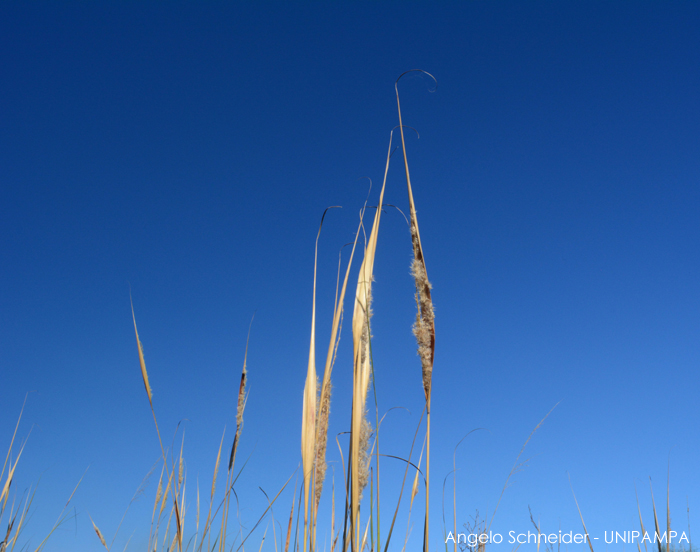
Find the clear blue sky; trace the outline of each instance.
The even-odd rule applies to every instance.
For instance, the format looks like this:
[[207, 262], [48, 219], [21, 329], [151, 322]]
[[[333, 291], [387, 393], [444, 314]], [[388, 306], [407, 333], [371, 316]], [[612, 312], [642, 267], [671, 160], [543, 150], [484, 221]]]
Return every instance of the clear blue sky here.
[[[129, 305], [130, 287], [160, 422], [167, 441], [183, 418], [191, 505], [197, 480], [207, 489], [223, 427], [228, 426], [225, 449], [233, 436], [236, 396], [248, 325], [255, 311], [248, 361], [250, 392], [238, 459], [252, 456], [239, 490], [242, 520], [249, 528], [266, 505], [258, 486], [273, 495], [296, 468], [310, 325], [314, 238], [324, 207], [343, 205], [327, 217], [319, 249], [319, 358], [327, 348], [339, 247], [351, 240], [366, 189], [365, 175], [381, 182], [390, 128], [397, 124], [393, 83], [405, 69], [424, 68], [439, 79], [435, 94], [419, 76], [402, 81], [404, 124], [418, 128], [421, 140], [406, 136], [414, 190], [437, 314], [433, 407], [433, 549], [439, 549], [441, 482], [451, 469], [453, 447], [471, 428], [488, 428], [467, 438], [458, 452], [458, 525], [493, 509], [506, 476], [527, 434], [556, 402], [562, 401], [528, 446], [529, 466], [511, 481], [493, 526], [496, 531], [528, 530], [528, 504], [545, 529], [580, 529], [567, 477], [569, 472], [590, 532], [637, 529], [633, 482], [639, 487], [646, 524], [652, 521], [646, 481], [653, 476], [658, 506], [664, 503], [667, 462], [671, 457], [671, 502], [674, 527], [686, 527], [686, 494], [700, 540], [700, 441], [697, 434], [700, 349], [700, 7], [697, 3], [555, 2], [345, 3], [5, 2], [0, 5], [0, 353], [3, 392], [0, 445], [6, 448], [26, 392], [31, 392], [19, 435], [30, 435], [13, 487], [18, 495], [39, 482], [33, 517], [25, 535], [36, 545], [49, 528], [84, 470], [91, 466], [73, 502], [77, 516], [55, 535], [50, 551], [99, 550], [88, 513], [110, 539], [131, 497], [160, 452], [140, 374]], [[408, 232], [400, 213], [389, 209], [379, 234], [372, 342], [380, 407], [406, 406], [386, 418], [384, 453], [406, 455], [421, 406], [420, 369], [410, 329], [414, 315]], [[345, 331], [335, 369], [331, 435], [348, 428], [351, 372], [350, 334]], [[117, 544], [144, 549], [156, 481], [126, 517]], [[386, 202], [408, 209], [401, 163], [395, 157], [387, 183]], [[400, 465], [385, 460], [387, 503]], [[286, 519], [292, 496], [285, 493], [275, 514]], [[421, 528], [418, 515], [411, 542], [417, 550]]]

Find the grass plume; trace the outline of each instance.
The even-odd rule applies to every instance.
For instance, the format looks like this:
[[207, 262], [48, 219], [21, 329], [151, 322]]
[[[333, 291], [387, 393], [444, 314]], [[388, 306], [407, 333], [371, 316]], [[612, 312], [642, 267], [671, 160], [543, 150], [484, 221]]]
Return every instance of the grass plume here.
[[413, 331], [417, 341], [418, 355], [421, 361], [423, 386], [426, 404], [426, 494], [424, 539], [423, 550], [428, 552], [429, 546], [429, 514], [430, 448], [431, 392], [435, 345], [435, 332], [434, 311], [431, 294], [432, 287], [428, 278], [418, 224], [410, 177], [405, 144], [398, 86], [400, 79], [409, 72], [417, 71], [430, 77], [437, 84], [435, 77], [423, 70], [411, 70], [400, 75], [396, 80], [395, 87], [403, 156], [410, 210], [410, 230], [414, 256], [411, 267], [411, 272], [414, 279], [416, 291], [415, 296], [418, 308]]
[[[359, 551], [360, 541], [359, 508], [362, 490], [367, 481], [361, 474], [363, 463], [367, 461], [362, 455], [361, 437], [363, 432], [363, 426], [366, 432], [366, 401], [370, 378], [369, 329], [373, 272], [382, 207], [391, 152], [391, 137], [386, 161], [384, 177], [371, 231], [365, 247], [364, 256], [359, 273], [355, 296], [352, 325], [353, 343], [353, 395], [352, 402], [350, 459], [349, 463], [350, 475], [350, 541], [353, 552]], [[342, 548], [346, 550], [347, 540]]]

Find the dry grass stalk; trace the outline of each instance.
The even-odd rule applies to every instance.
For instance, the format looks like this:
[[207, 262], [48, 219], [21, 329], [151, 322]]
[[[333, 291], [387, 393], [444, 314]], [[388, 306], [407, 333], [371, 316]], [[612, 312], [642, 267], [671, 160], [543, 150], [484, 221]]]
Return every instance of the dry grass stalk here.
[[413, 503], [415, 498], [419, 491], [419, 481], [420, 469], [422, 462], [422, 458], [425, 447], [425, 439], [421, 450], [412, 488], [409, 504], [409, 509], [408, 514], [406, 534], [403, 547], [402, 548], [402, 552], [405, 551], [410, 533], [410, 522]]
[[[27, 518], [28, 513], [34, 498], [35, 488], [34, 493], [31, 494], [31, 498], [28, 496], [26, 500], [22, 513], [16, 527], [14, 536], [11, 540], [6, 537], [6, 542], [9, 547], [10, 542], [13, 544], [10, 550], [14, 550], [17, 540], [17, 538], [21, 531], [24, 525]], [[14, 525], [16, 517], [12, 519], [11, 525]]]
[[6, 506], [9, 495], [9, 490], [14, 478], [14, 474], [18, 463], [22, 453], [24, 446], [20, 450], [20, 451], [15, 462], [11, 466], [9, 470], [1, 493], [0, 494], [0, 500], [2, 500], [2, 510], [4, 510]]
[[370, 336], [369, 323], [371, 303], [371, 288], [379, 227], [391, 151], [391, 139], [390, 141], [383, 182], [371, 232], [365, 248], [364, 258], [360, 270], [356, 291], [352, 325], [354, 365], [353, 374], [353, 395], [351, 429], [350, 464], [350, 478], [351, 488], [350, 507], [351, 537], [352, 551], [356, 552], [360, 543], [359, 508], [363, 483], [366, 485], [366, 479], [361, 477], [361, 466], [367, 462], [362, 455], [361, 441], [364, 427], [366, 433], [366, 401], [371, 372], [369, 348], [369, 340]]
[[[669, 453], [669, 457], [667, 477], [667, 531], [666, 533], [667, 537], [671, 535], [671, 528], [670, 505], [670, 451]], [[670, 552], [671, 549], [671, 544], [669, 540], [667, 548]]]
[[255, 531], [267, 514], [268, 510], [269, 512], [277, 499], [287, 486], [291, 480], [294, 474], [292, 474], [278, 492], [272, 500], [270, 501], [268, 506], [248, 533], [236, 550], [237, 551], [242, 550], [245, 543], [248, 539]]
[[292, 504], [288, 524], [287, 533], [284, 552], [288, 552], [291, 536], [292, 530], [292, 526], [294, 511], [294, 504], [295, 492], [292, 496]]
[[[17, 457], [13, 463], [11, 459], [12, 451], [23, 412], [26, 403], [27, 395], [24, 400], [8, 450], [2, 470], [0, 473], [0, 481], [2, 481], [2, 476], [5, 475], [5, 470], [8, 469], [5, 481], [2, 486], [2, 491], [0, 491], [0, 519], [4, 513], [8, 501], [10, 488], [14, 479], [14, 474], [22, 454], [27, 441], [26, 439], [21, 445]], [[10, 531], [8, 529], [8, 536], [4, 539], [7, 545]], [[15, 534], [15, 540], [19, 531], [19, 526]]]
[[315, 509], [317, 509], [322, 492], [327, 467], [326, 462], [327, 438], [330, 409], [331, 385], [331, 377], [338, 343], [345, 296], [353, 259], [362, 223], [362, 217], [356, 234], [339, 297], [337, 298], [334, 313], [331, 333], [331, 337], [326, 359], [320, 395], [316, 433], [315, 488]]
[[57, 519], [55, 523], [50, 531], [35, 550], [35, 552], [41, 552], [44, 548], [46, 544], [51, 536], [68, 518], [67, 511], [69, 507], [73, 497], [81, 484], [87, 470], [83, 474], [73, 490]]
[[594, 552], [591, 540], [589, 535], [579, 506], [572, 486], [570, 476], [569, 477], [569, 481], [577, 509], [580, 517], [586, 538], [585, 540], [587, 541], [590, 549], [590, 552]]
[[[321, 497], [326, 468], [325, 456], [327, 447], [327, 436], [330, 405], [332, 369], [338, 342], [338, 334], [342, 317], [343, 305], [352, 259], [357, 241], [358, 230], [339, 299], [337, 287], [331, 336], [320, 393], [316, 395], [318, 389], [315, 362], [315, 306], [318, 242], [326, 213], [334, 206], [324, 210], [316, 240], [314, 274], [311, 339], [306, 383], [304, 393], [304, 400], [302, 424], [302, 462], [304, 474], [304, 532], [304, 551], [309, 538], [311, 549], [315, 549], [317, 508]], [[312, 490], [311, 514], [309, 519], [309, 498]]]
[[[162, 456], [168, 478], [170, 481], [170, 476], [169, 469], [167, 465], [167, 457], [159, 430], [152, 399], [152, 393], [149, 381], [144, 357], [142, 344], [139, 338], [134, 313], [133, 302], [131, 302], [132, 317], [135, 331], [139, 359], [143, 382], [147, 393], [161, 449]], [[182, 551], [182, 529], [180, 512], [180, 508], [178, 504], [177, 490], [173, 491], [173, 501], [175, 512], [178, 549]]]
[[[404, 461], [406, 465], [395, 510], [389, 529], [386, 542], [384, 548], [384, 552], [388, 552], [391, 539], [396, 521], [402, 498], [409, 467], [412, 466], [417, 469], [415, 465], [411, 463], [411, 460], [417, 436], [421, 426], [425, 412], [425, 407], [422, 412], [414, 434], [409, 452], [408, 458], [404, 459], [399, 457], [393, 456], [393, 458]], [[381, 550], [381, 543], [378, 543], [377, 550]]]
[[[0, 482], [5, 474], [5, 471], [9, 463], [12, 465], [10, 458], [23, 412], [26, 404], [27, 397], [26, 394], [16, 425], [6, 456], [3, 466], [2, 471], [0, 471]], [[0, 502], [2, 502], [2, 506], [0, 510], [0, 514], [1, 516], [7, 502], [7, 495], [12, 479], [12, 475], [9, 473], [3, 486], [3, 490], [0, 494]], [[17, 463], [16, 461], [13, 468], [9, 471], [14, 472], [14, 466], [15, 468]], [[17, 462], [19, 459], [18, 455]], [[20, 455], [21, 457], [21, 450]]]
[[172, 475], [171, 475], [168, 480], [165, 491], [162, 498], [161, 505], [159, 513], [159, 519], [162, 515], [164, 510], [165, 510], [165, 506], [168, 499], [172, 484]]
[[[22, 531], [26, 517], [34, 497], [35, 491], [29, 493], [24, 502], [24, 507], [15, 510], [14, 499], [10, 509], [9, 520], [7, 527], [6, 533], [2, 541], [0, 541], [0, 552], [3, 552], [7, 550], [12, 551], [16, 545], [18, 537]], [[4, 508], [0, 508], [0, 520], [4, 512]], [[14, 536], [12, 533], [14, 528]], [[19, 515], [19, 521], [17, 518]]]
[[[266, 536], [269, 526], [269, 524], [266, 528], [260, 544], [259, 551], [260, 552], [262, 551], [262, 549]], [[274, 524], [273, 527], [274, 529]]]
[[486, 527], [485, 532], [489, 532], [491, 524], [497, 512], [506, 489], [512, 476], [527, 463], [527, 459], [520, 463], [520, 459], [529, 442], [548, 417], [558, 405], [560, 403], [556, 403], [544, 417], [540, 421], [531, 432], [522, 446], [520, 451], [516, 458], [512, 468], [507, 477], [498, 499], [496, 506], [487, 527]]
[[[142, 480], [139, 486], [132, 497], [132, 498], [124, 512], [120, 521], [113, 535], [111, 542], [105, 547], [109, 550], [111, 549], [115, 542], [121, 527], [126, 517], [126, 516], [132, 505], [144, 492], [148, 482], [156, 467], [157, 461]], [[94, 527], [96, 525], [90, 517]], [[153, 520], [150, 527], [153, 528]], [[158, 493], [161, 489], [159, 486]], [[149, 536], [149, 543], [150, 541], [150, 534]]]
[[[653, 511], [655, 527], [656, 535], [660, 535], [657, 513], [655, 506], [655, 502], [654, 498], [652, 485], [651, 478], [649, 478], [650, 485], [650, 489], [652, 500]], [[658, 552], [662, 552], [661, 540], [659, 538], [658, 543]]]
[[334, 552], [336, 542], [338, 537], [336, 535], [334, 540], [335, 526], [335, 496], [334, 477], [333, 479], [332, 486], [331, 503], [332, 501], [331, 510], [331, 529], [330, 534], [331, 548], [331, 552]]
[[102, 545], [108, 550], [109, 550], [104, 537], [100, 530], [90, 516], [90, 520], [97, 535]]
[[237, 402], [236, 431], [229, 460], [229, 464], [228, 468], [229, 472], [233, 469], [238, 443], [242, 429], [244, 412], [247, 399], [246, 391], [247, 377], [247, 356], [251, 329], [254, 317], [254, 315], [250, 323], [248, 333], [240, 382]]
[[[642, 536], [646, 533], [643, 522], [640, 505], [638, 497], [638, 495], [636, 487], [636, 482], [634, 485], [635, 491], [635, 495], [638, 508], [638, 512], [640, 523], [641, 531]], [[647, 551], [647, 548], [646, 541], [644, 541], [645, 551]], [[639, 544], [638, 542], [638, 546], [639, 548]]]
[[[259, 489], [264, 495], [268, 502], [269, 508], [271, 515], [271, 522], [273, 529], [273, 541], [275, 549], [275, 552], [278, 550], [277, 546], [276, 533], [275, 522], [274, 511], [268, 495], [260, 486]], [[269, 527], [269, 523], [266, 528], [265, 533], [266, 534]], [[265, 537], [263, 537], [264, 542]]]
[[233, 474], [233, 469], [239, 441], [242, 429], [244, 412], [247, 399], [246, 391], [247, 377], [247, 356], [250, 336], [254, 315], [249, 325], [249, 327], [239, 388], [237, 401], [236, 420], [236, 431], [229, 459], [226, 489], [221, 520], [221, 530], [219, 546], [219, 550], [222, 551], [226, 549], [226, 543], [227, 527], [231, 494], [235, 481]]
[[312, 487], [316, 447], [317, 378], [315, 359], [315, 324], [316, 302], [316, 289], [318, 246], [323, 220], [327, 211], [323, 214], [316, 239], [314, 263], [314, 273], [312, 299], [312, 309], [311, 332], [307, 373], [303, 397], [301, 444], [304, 493], [304, 544], [303, 551], [306, 552], [309, 535], [309, 498]]
[[10, 516], [11, 520], [8, 524], [8, 526], [5, 537], [3, 539], [0, 543], [0, 552], [4, 552], [8, 544], [16, 518], [18, 513], [17, 511], [13, 517], [12, 513], [14, 509], [14, 503], [11, 509]]
[[366, 547], [367, 543], [367, 538], [369, 531], [371, 523], [371, 515], [366, 524], [366, 526], [365, 531], [362, 539], [362, 543], [359, 549], [360, 551], [364, 551]]
[[[186, 515], [186, 485], [181, 488], [180, 508], [181, 516], [181, 522], [180, 533], [184, 535], [185, 527], [185, 522], [187, 518]], [[184, 480], [186, 483], [186, 474]]]
[[155, 516], [158, 506], [163, 490], [163, 478], [165, 467], [163, 465], [159, 479], [152, 515], [151, 527], [149, 534], [149, 549], [152, 542], [154, 527], [156, 521], [156, 516]]
[[153, 408], [152, 397], [152, 393], [146, 368], [142, 345], [139, 338], [136, 324], [135, 320], [135, 316], [132, 301], [131, 307], [132, 311], [132, 315], [137, 343], [138, 353], [142, 377], [149, 401], [151, 408]]
[[[411, 270], [415, 282], [418, 310], [413, 331], [417, 341], [418, 351], [422, 366], [422, 377], [426, 403], [426, 434], [427, 438], [426, 457], [426, 493], [424, 550], [427, 552], [429, 539], [429, 491], [430, 457], [430, 408], [432, 377], [435, 343], [434, 311], [431, 296], [431, 285], [428, 279], [418, 225], [416, 211], [413, 197], [406, 152], [398, 88], [398, 82], [407, 73], [412, 71], [407, 71], [398, 77], [395, 86], [403, 155], [410, 209], [410, 228], [414, 257]], [[417, 70], [423, 73], [435, 80], [428, 72]]]
[[198, 479], [197, 482], [197, 487], [196, 510], [196, 522], [195, 533], [194, 537], [193, 550], [197, 550], [197, 538], [199, 534], [200, 512], [200, 493]]
[[182, 444], [178, 464], [178, 469], [177, 492], [180, 497], [180, 505], [179, 510], [181, 514], [179, 530], [181, 539], [185, 529], [186, 512], [185, 511], [185, 497], [186, 493], [183, 451], [184, 447], [184, 431], [183, 433]]
[[[0, 521], [4, 515], [14, 478], [15, 471], [27, 440], [22, 443], [18, 454], [14, 462], [12, 460], [12, 451], [14, 447], [18, 429], [27, 400], [27, 395], [25, 395], [15, 429], [12, 435], [0, 476], [0, 483], [5, 476], [5, 481], [2, 485], [2, 491], [0, 491]], [[34, 497], [34, 493], [29, 493], [24, 502], [24, 508], [20, 512], [20, 508], [15, 510], [14, 499], [11, 505], [9, 519], [5, 536], [0, 543], [0, 552], [7, 550], [14, 550], [18, 538], [23, 528], [30, 507]], [[4, 473], [7, 468], [7, 474]], [[14, 536], [12, 533], [14, 528]]]
[[211, 551], [211, 541], [210, 543], [211, 533], [210, 529], [211, 525], [213, 501], [214, 498], [220, 462], [223, 443], [225, 435], [225, 431], [224, 430], [220, 443], [216, 459], [212, 480], [208, 513], [205, 522], [199, 549], [200, 551], [204, 543], [204, 537], [207, 537], [207, 549]]
[[224, 439], [225, 435], [225, 429], [224, 431], [221, 440], [216, 459], [212, 480], [212, 483], [210, 497], [210, 510], [211, 508], [211, 503], [215, 494], [216, 484], [220, 462], [221, 456], [221, 452]]

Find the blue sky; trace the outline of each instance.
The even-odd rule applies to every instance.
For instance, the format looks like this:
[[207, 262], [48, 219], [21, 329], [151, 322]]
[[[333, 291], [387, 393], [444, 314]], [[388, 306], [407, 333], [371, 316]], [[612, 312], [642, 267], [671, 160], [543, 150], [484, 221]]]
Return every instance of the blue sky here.
[[[487, 428], [468, 437], [458, 451], [458, 525], [492, 510], [521, 445], [540, 418], [560, 402], [523, 454], [531, 460], [506, 492], [492, 528], [503, 533], [529, 529], [528, 505], [546, 528], [580, 529], [566, 473], [570, 475], [590, 533], [636, 529], [635, 480], [647, 524], [652, 523], [647, 477], [653, 477], [658, 506], [663, 503], [670, 454], [672, 524], [685, 529], [687, 495], [692, 529], [698, 527], [698, 367], [700, 363], [700, 72], [700, 6], [693, 3], [547, 2], [341, 3], [5, 3], [0, 6], [0, 358], [4, 383], [0, 446], [6, 447], [26, 393], [31, 391], [19, 434], [29, 438], [17, 472], [16, 494], [39, 483], [27, 539], [38, 545], [88, 465], [89, 469], [74, 499], [76, 517], [56, 532], [49, 550], [99, 550], [88, 513], [110, 539], [132, 495], [160, 452], [140, 375], [129, 304], [131, 289], [161, 429], [168, 437], [183, 422], [190, 498], [198, 481], [206, 490], [224, 426], [229, 447], [248, 323], [255, 313], [248, 358], [250, 392], [239, 458], [252, 457], [239, 488], [242, 522], [250, 528], [266, 504], [258, 485], [274, 495], [299, 464], [301, 401], [308, 356], [314, 241], [324, 207], [343, 205], [328, 215], [319, 246], [318, 355], [326, 354], [340, 246], [351, 240], [370, 175], [376, 204], [390, 130], [398, 123], [393, 84], [405, 69], [422, 68], [437, 76], [437, 92], [416, 74], [402, 81], [403, 123], [419, 129], [420, 139], [406, 135], [414, 192], [437, 314], [437, 339], [433, 394], [432, 550], [439, 546], [441, 482], [451, 469], [453, 447], [471, 428]], [[420, 368], [410, 330], [414, 314], [410, 242], [403, 216], [391, 208], [382, 220], [375, 271], [373, 345], [380, 410], [402, 405], [412, 412], [392, 411], [384, 425], [386, 454], [406, 455], [421, 408]], [[331, 435], [348, 429], [350, 409], [351, 358], [348, 316], [335, 369]], [[155, 480], [132, 507], [116, 540], [120, 550], [131, 534], [134, 550], [146, 541]], [[394, 157], [384, 200], [408, 211], [400, 160]], [[386, 459], [386, 497], [395, 496], [401, 466]], [[282, 495], [275, 515], [286, 518], [292, 492]], [[418, 549], [418, 523], [410, 541]]]

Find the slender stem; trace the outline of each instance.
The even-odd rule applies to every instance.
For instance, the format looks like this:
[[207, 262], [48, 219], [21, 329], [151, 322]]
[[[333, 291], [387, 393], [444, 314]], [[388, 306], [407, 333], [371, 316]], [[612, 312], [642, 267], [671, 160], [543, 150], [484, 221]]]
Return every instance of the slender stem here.
[[426, 496], [424, 542], [424, 552], [429, 552], [429, 484], [430, 462], [430, 412], [431, 392], [429, 392], [426, 403], [427, 414], [426, 419]]

